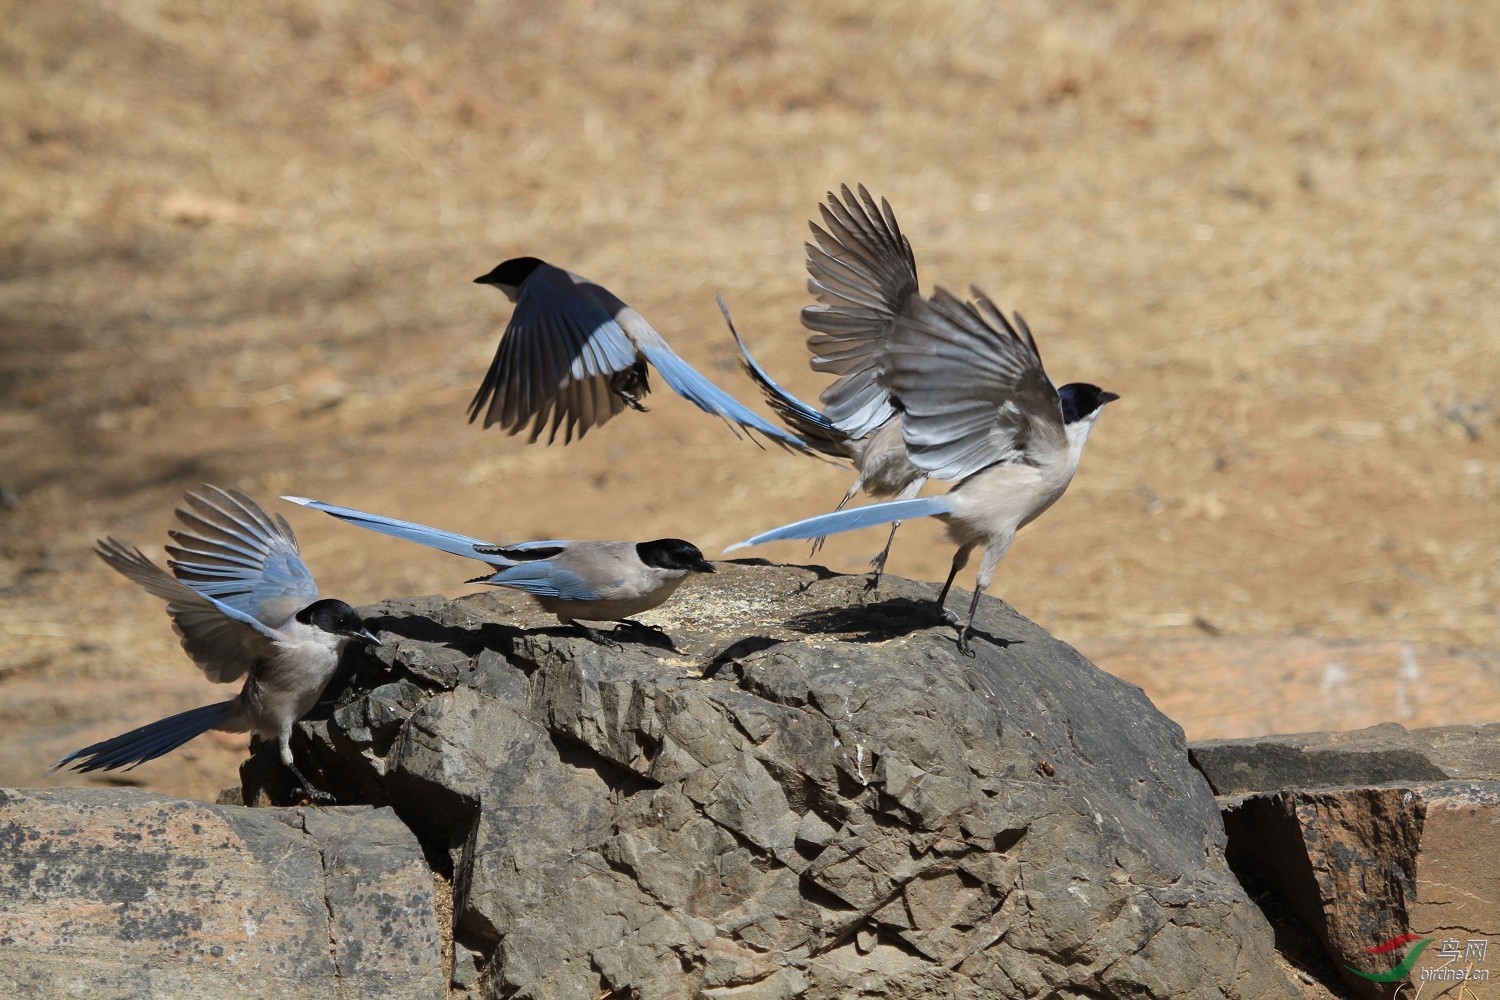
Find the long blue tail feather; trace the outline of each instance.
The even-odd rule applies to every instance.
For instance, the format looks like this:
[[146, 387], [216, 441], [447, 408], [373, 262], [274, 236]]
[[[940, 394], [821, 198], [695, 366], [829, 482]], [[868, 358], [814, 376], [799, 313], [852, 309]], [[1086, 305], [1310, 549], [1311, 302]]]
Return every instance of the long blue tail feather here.
[[399, 520], [298, 496], [283, 496], [283, 500], [327, 513], [342, 520], [364, 528], [457, 555], [482, 560], [486, 558], [475, 551], [475, 546], [486, 546], [492, 544], [486, 541], [411, 522]]
[[157, 721], [73, 752], [53, 765], [51, 771], [71, 764], [71, 769], [83, 772], [99, 770], [129, 769], [163, 755], [183, 745], [204, 732], [214, 729], [226, 720], [234, 703], [230, 700], [189, 710]]
[[771, 541], [794, 539], [810, 539], [920, 517], [949, 513], [954, 505], [950, 495], [889, 501], [835, 511], [775, 528], [724, 549], [726, 553]]
[[675, 392], [707, 412], [729, 421], [732, 429], [738, 435], [738, 427], [759, 432], [781, 446], [806, 453], [811, 450], [805, 442], [748, 409], [693, 368], [663, 345], [645, 348], [646, 358]]

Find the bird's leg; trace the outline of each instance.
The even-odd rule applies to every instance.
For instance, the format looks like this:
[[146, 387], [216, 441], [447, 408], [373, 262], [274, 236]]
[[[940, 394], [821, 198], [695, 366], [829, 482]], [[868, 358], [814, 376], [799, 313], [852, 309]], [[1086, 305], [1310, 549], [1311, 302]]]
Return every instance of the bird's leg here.
[[[886, 546], [870, 563], [874, 574], [866, 586], [866, 593], [875, 590], [883, 573], [896, 533], [902, 522], [898, 521], [892, 523]], [[901, 500], [911, 499], [919, 494], [926, 481], [927, 476], [921, 476], [906, 485], [894, 499]]]
[[334, 802], [335, 798], [332, 794], [318, 789], [310, 783], [296, 766], [290, 746], [290, 741], [294, 720], [288, 720], [281, 725], [278, 735], [279, 755], [282, 762], [291, 772], [300, 784], [302, 794], [315, 803], [321, 801]]
[[315, 803], [320, 802], [332, 803], [336, 801], [335, 796], [328, 792], [319, 789], [312, 785], [294, 764], [288, 763], [288, 767], [299, 782], [301, 794]]
[[1013, 533], [1008, 536], [988, 544], [977, 575], [976, 584], [971, 601], [968, 617], [958, 636], [958, 649], [963, 655], [972, 657], [974, 653], [969, 643], [968, 639], [973, 630], [973, 626], [980, 597], [992, 582], [997, 565], [1009, 549], [1014, 537]]
[[616, 640], [601, 631], [591, 628], [576, 620], [571, 620], [567, 623], [579, 629], [591, 640], [598, 645], [615, 650], [623, 650], [622, 645]]
[[973, 624], [982, 589], [976, 587], [973, 594], [967, 620], [960, 630], [958, 635], [957, 646], [959, 652], [966, 657], [973, 657], [975, 654], [969, 641], [969, 636], [973, 629]]
[[[836, 506], [835, 511], [841, 510], [857, 495], [863, 484], [863, 478], [861, 477], [856, 480]], [[819, 536], [813, 540], [809, 555], [815, 555], [826, 541], [826, 536]]]
[[894, 539], [896, 531], [902, 522], [897, 521], [892, 524], [891, 531], [885, 546], [871, 561], [872, 575], [865, 585], [866, 593], [877, 590], [880, 578], [883, 573]]
[[956, 615], [948, 611], [946, 607], [946, 599], [958, 572], [966, 565], [974, 543], [969, 543], [959, 548], [955, 554], [948, 576], [937, 599], [937, 604], [941, 615], [949, 624], [958, 625], [958, 619]]

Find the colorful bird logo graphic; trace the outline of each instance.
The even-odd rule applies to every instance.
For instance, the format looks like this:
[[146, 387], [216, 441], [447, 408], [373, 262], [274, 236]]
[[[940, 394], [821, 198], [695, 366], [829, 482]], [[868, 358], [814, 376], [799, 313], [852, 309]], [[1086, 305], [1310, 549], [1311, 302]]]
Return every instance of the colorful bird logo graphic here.
[[[1383, 973], [1367, 973], [1346, 965], [1346, 969], [1363, 978], [1382, 983], [1394, 982], [1404, 978], [1409, 974], [1418, 957], [1427, 945], [1431, 943], [1432, 938], [1423, 938], [1407, 954], [1397, 966]], [[1366, 953], [1379, 954], [1390, 952], [1407, 943], [1420, 938], [1418, 934], [1407, 934], [1394, 937], [1379, 945], [1363, 949]]]

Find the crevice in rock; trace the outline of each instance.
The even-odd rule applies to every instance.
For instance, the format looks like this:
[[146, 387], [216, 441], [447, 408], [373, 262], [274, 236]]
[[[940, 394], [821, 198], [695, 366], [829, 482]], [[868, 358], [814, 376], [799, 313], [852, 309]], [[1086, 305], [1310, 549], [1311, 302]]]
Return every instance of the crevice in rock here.
[[842, 913], [855, 914], [860, 910], [815, 881], [811, 875], [804, 873], [799, 878], [799, 893], [806, 900], [821, 909]]
[[1235, 870], [1253, 906], [1259, 910], [1271, 927], [1276, 951], [1308, 984], [1316, 983], [1333, 996], [1342, 1000], [1355, 996], [1341, 980], [1337, 967], [1329, 957], [1324, 943], [1316, 931], [1299, 918], [1294, 909], [1268, 884], [1253, 872]]
[[649, 778], [601, 753], [589, 744], [574, 739], [554, 729], [547, 729], [549, 739], [557, 750], [559, 760], [570, 767], [594, 772], [612, 792], [622, 795], [629, 795], [662, 787], [662, 782]]
[[1091, 766], [1095, 763], [1091, 756], [1080, 746], [1071, 717], [1063, 711], [1062, 719], [1068, 744], [1072, 751], [1083, 763]]
[[326, 853], [321, 843], [307, 828], [306, 812], [304, 808], [299, 808], [297, 813], [298, 819], [298, 828], [318, 855], [320, 878], [320, 896], [325, 912], [328, 953], [335, 981], [335, 996], [341, 999], [345, 996], [344, 971], [341, 967], [339, 959], [339, 944], [330, 891], [330, 874], [328, 869]]

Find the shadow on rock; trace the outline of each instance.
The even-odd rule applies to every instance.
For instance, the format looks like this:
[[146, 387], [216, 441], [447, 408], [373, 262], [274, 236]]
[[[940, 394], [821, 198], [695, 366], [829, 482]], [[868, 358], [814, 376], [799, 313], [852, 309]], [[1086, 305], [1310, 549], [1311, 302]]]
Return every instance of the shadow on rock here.
[[421, 615], [402, 615], [380, 614], [363, 619], [367, 626], [379, 636], [383, 633], [403, 639], [444, 646], [470, 656], [476, 655], [486, 649], [508, 650], [518, 636], [525, 633], [523, 629], [494, 622], [477, 622], [466, 626], [440, 622]]
[[[915, 600], [907, 597], [897, 597], [849, 607], [829, 607], [797, 614], [785, 622], [787, 628], [806, 634], [837, 635], [845, 641], [861, 643], [879, 642], [933, 628], [953, 628], [932, 602]], [[1020, 640], [1005, 639], [976, 628], [971, 633], [971, 638], [983, 640], [1002, 650]]]

